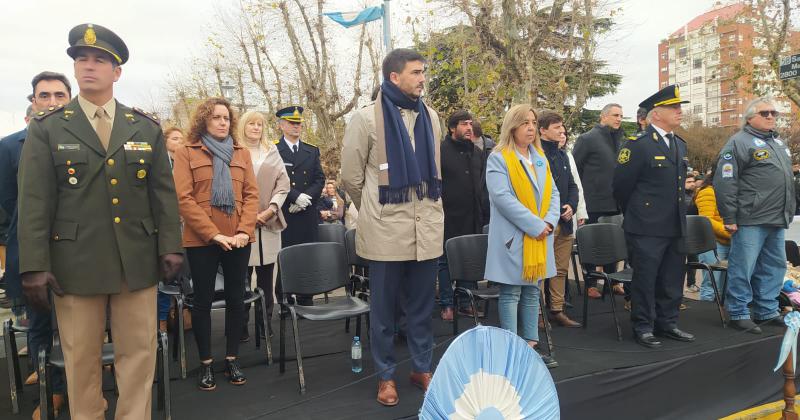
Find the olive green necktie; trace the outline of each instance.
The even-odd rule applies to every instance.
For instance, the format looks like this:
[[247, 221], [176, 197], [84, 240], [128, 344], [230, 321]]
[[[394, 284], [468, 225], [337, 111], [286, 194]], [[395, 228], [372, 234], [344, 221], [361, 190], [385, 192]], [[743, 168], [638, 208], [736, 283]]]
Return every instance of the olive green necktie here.
[[98, 107], [95, 114], [96, 118], [98, 119], [95, 130], [105, 151], [106, 149], [107, 151], [110, 140], [111, 130], [111, 125], [106, 117], [106, 113], [103, 107]]

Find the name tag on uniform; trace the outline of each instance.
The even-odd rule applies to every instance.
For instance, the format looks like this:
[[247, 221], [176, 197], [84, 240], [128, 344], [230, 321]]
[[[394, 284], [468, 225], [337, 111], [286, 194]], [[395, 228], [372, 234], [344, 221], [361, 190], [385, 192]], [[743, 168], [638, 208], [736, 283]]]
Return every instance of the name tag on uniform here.
[[294, 166], [293, 163], [285, 162], [284, 161], [285, 166]]
[[80, 150], [80, 144], [58, 144], [57, 146], [57, 150], [60, 151], [71, 151]]
[[664, 160], [666, 159], [665, 156], [654, 156], [654, 159], [657, 160]]
[[146, 142], [126, 142], [124, 145], [124, 150], [131, 151], [141, 151], [152, 152], [152, 148], [150, 144]]
[[379, 170], [388, 170], [389, 166], [388, 163], [381, 163], [383, 164], [379, 164]]

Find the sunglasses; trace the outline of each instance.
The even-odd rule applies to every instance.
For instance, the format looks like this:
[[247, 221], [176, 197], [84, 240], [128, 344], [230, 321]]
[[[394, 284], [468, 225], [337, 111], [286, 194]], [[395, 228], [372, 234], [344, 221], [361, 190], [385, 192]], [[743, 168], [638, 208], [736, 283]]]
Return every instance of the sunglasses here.
[[779, 112], [775, 110], [766, 110], [764, 111], [759, 111], [758, 114], [762, 117], [766, 118], [772, 115], [772, 116], [777, 118], [779, 114]]

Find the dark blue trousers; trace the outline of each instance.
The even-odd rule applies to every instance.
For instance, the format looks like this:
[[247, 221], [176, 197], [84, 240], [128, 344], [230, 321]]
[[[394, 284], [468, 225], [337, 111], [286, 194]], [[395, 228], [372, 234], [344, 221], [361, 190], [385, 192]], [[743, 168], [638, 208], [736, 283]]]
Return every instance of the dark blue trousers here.
[[[52, 346], [52, 330], [51, 315], [49, 311], [45, 312], [38, 312], [27, 307], [27, 315], [29, 322], [29, 329], [27, 333], [27, 342], [30, 361], [35, 371], [38, 367], [38, 353], [41, 348], [47, 348], [49, 350]], [[57, 394], [63, 394], [65, 389], [64, 384], [64, 371], [60, 369], [51, 369], [51, 383], [53, 392]]]
[[370, 317], [371, 351], [380, 380], [392, 379], [397, 361], [394, 355], [394, 340], [397, 306], [404, 304], [404, 311], [406, 315], [406, 333], [407, 341], [412, 358], [412, 370], [416, 372], [431, 372], [432, 349], [433, 345], [432, 320], [431, 316], [434, 306], [437, 259], [421, 261], [379, 262], [370, 261]]

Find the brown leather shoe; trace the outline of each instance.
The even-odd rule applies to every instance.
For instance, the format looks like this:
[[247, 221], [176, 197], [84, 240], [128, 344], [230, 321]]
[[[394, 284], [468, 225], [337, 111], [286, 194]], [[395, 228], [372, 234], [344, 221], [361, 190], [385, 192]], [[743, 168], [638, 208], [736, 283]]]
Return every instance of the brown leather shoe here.
[[600, 299], [602, 295], [596, 287], [588, 287], [587, 292], [588, 296], [593, 299]]
[[399, 400], [396, 388], [396, 384], [394, 380], [381, 380], [378, 384], [377, 401], [381, 404], [385, 406], [394, 406], [398, 404]]
[[163, 332], [167, 332], [168, 327], [167, 320], [159, 320], [159, 331]]
[[551, 321], [563, 327], [572, 328], [579, 328], [582, 326], [581, 323], [575, 321], [569, 318], [562, 310], [558, 312], [551, 312]]
[[30, 375], [26, 380], [24, 384], [25, 385], [34, 385], [38, 383], [38, 373], [36, 372], [34, 372], [30, 374]]
[[423, 391], [427, 391], [427, 390], [432, 378], [432, 372], [427, 372], [421, 373], [412, 371], [410, 375], [410, 380], [411, 384], [423, 390]]
[[[57, 417], [64, 406], [66, 401], [64, 395], [60, 394], [54, 394], [52, 398], [52, 403], [54, 416]], [[41, 410], [39, 406], [37, 406], [32, 414], [32, 420], [41, 420]]]
[[612, 288], [613, 292], [615, 295], [624, 296], [625, 294], [624, 287], [622, 284], [618, 283], [616, 284], [614, 284]]
[[447, 321], [453, 321], [454, 315], [454, 309], [450, 307], [445, 307], [447, 308], [442, 309], [440, 315], [442, 320]]

